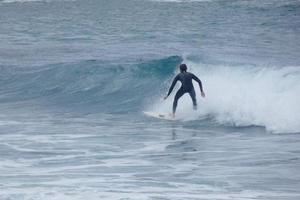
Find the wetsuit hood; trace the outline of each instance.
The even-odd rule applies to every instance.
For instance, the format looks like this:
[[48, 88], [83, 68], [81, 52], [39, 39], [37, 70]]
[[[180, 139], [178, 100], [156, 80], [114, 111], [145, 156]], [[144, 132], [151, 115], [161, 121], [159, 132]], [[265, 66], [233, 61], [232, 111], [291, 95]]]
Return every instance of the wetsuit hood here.
[[186, 64], [181, 64], [180, 67], [179, 67], [181, 72], [186, 72], [187, 71], [187, 67]]

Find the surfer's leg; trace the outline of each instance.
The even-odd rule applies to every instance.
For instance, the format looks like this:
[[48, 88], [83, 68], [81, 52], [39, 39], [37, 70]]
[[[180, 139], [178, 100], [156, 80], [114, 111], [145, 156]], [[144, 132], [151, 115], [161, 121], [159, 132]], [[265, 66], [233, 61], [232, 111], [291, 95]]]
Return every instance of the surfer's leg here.
[[196, 110], [197, 109], [197, 105], [196, 94], [194, 90], [191, 90], [189, 93], [190, 97], [191, 96], [193, 103], [193, 109]]
[[186, 92], [182, 89], [179, 89], [176, 94], [174, 98], [173, 105], [173, 115], [174, 115], [176, 111], [177, 105], [179, 98]]

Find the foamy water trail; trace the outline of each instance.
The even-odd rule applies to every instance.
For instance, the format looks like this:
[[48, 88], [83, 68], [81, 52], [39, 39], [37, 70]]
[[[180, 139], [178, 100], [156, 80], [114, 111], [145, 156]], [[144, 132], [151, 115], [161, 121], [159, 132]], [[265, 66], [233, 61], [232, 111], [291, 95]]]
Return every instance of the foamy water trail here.
[[[203, 82], [204, 87], [207, 97], [204, 99], [200, 97], [198, 85], [194, 84], [197, 93], [199, 107], [198, 111], [193, 112], [190, 98], [187, 94], [180, 100], [178, 108], [178, 117], [187, 120], [193, 120], [207, 116], [213, 117], [215, 121], [221, 124], [240, 126], [263, 126], [269, 131], [277, 133], [286, 132], [300, 132], [300, 108], [299, 104], [300, 100], [299, 94], [300, 90], [300, 67], [286, 67], [282, 68], [268, 67], [254, 67], [246, 66], [242, 67], [222, 66], [215, 66], [199, 64], [187, 61], [190, 71], [198, 75]], [[155, 105], [155, 109], [160, 111], [167, 112], [171, 110], [173, 96], [166, 102], [159, 102], [160, 105]]]

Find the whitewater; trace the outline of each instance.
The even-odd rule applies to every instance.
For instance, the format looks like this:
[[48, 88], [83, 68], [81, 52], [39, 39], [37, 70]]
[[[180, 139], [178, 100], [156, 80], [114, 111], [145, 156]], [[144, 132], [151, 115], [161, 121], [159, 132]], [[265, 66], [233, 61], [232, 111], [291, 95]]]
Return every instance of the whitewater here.
[[[85, 199], [148, 200], [196, 200], [200, 199], [237, 200], [255, 199], [260, 200], [292, 200], [300, 198], [300, 104], [300, 2], [296, 0], [272, 1], [254, 0], [250, 1], [204, 0], [65, 0], [2, 0], [0, 6], [0, 200], [81, 200]], [[196, 81], [194, 85], [197, 95], [198, 109], [194, 110], [189, 96], [185, 95], [179, 100], [176, 121], [164, 121], [145, 116], [142, 111], [171, 112], [174, 95], [180, 86], [178, 82], [168, 100], [163, 100], [181, 63], [187, 64], [189, 70], [201, 79], [206, 96], [202, 98]]]
[[[300, 71], [299, 67], [287, 67], [283, 68], [248, 66], [213, 66], [194, 63], [186, 61], [189, 65], [191, 71], [197, 75], [199, 74], [206, 83], [207, 97], [200, 100], [202, 107], [195, 112], [192, 111], [191, 100], [187, 95], [182, 99], [181, 104], [184, 104], [180, 108], [179, 119], [184, 120], [195, 120], [208, 117], [212, 119], [219, 124], [231, 126], [263, 126], [269, 131], [275, 133], [297, 133], [300, 129], [300, 107], [298, 104], [300, 100], [298, 93], [300, 90]], [[172, 101], [165, 102], [159, 101], [151, 108], [157, 112], [169, 112], [172, 105]], [[200, 91], [197, 87], [198, 96], [200, 97]]]

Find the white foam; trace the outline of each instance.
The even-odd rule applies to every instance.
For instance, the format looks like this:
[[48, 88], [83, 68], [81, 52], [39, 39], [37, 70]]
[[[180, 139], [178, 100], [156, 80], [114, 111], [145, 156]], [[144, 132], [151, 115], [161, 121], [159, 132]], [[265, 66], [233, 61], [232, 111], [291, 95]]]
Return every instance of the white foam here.
[[[269, 131], [277, 133], [288, 132], [300, 132], [300, 67], [282, 67], [284, 68], [243, 66], [238, 67], [230, 66], [213, 66], [194, 63], [186, 61], [191, 72], [197, 75], [203, 81], [203, 85], [206, 95], [205, 99], [201, 98], [198, 85], [194, 84], [197, 95], [199, 109], [195, 112], [192, 111], [192, 102], [188, 95], [183, 96], [178, 105], [178, 117], [189, 120], [194, 120], [200, 117], [211, 116], [220, 124], [228, 124], [238, 126], [251, 126], [249, 125], [264, 126]], [[154, 105], [154, 110], [163, 112], [170, 111], [172, 105], [173, 97], [164, 102], [160, 100]]]

